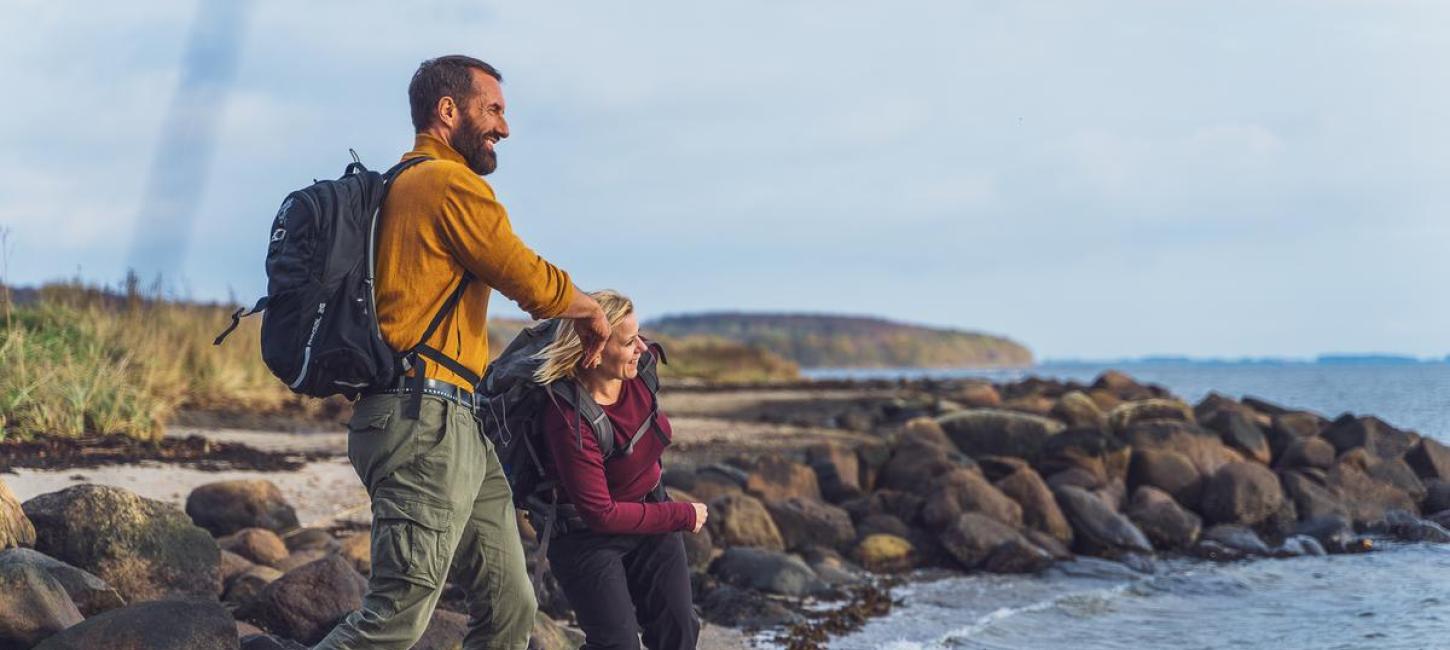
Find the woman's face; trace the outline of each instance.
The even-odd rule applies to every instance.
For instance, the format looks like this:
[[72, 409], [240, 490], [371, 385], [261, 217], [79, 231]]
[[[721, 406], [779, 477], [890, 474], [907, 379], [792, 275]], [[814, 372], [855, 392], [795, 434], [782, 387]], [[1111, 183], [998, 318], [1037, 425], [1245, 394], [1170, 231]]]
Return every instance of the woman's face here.
[[603, 378], [625, 380], [634, 378], [638, 373], [637, 365], [640, 357], [647, 348], [643, 338], [639, 336], [639, 327], [635, 315], [629, 314], [612, 328], [611, 335], [604, 347], [600, 366], [590, 371]]

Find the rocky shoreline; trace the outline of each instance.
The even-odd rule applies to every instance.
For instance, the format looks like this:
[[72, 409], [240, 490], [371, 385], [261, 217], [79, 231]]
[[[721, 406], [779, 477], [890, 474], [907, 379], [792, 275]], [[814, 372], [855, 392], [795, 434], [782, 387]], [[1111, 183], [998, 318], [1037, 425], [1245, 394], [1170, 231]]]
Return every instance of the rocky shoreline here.
[[[1210, 396], [1191, 406], [1159, 387], [1111, 371], [1086, 384], [1032, 378], [1004, 384], [959, 380], [813, 384], [711, 391], [696, 387], [666, 391], [663, 398], [678, 432], [664, 478], [674, 499], [708, 501], [712, 514], [707, 531], [686, 538], [698, 606], [708, 624], [748, 630], [775, 630], [774, 645], [811, 649], [890, 610], [892, 581], [925, 571], [1034, 573], [1079, 555], [1111, 559], [1146, 572], [1162, 557], [1190, 556], [1219, 561], [1372, 551], [1375, 536], [1444, 544], [1450, 537], [1450, 448], [1367, 415], [1330, 418], [1252, 398]], [[0, 481], [0, 550], [0, 648], [291, 648], [314, 642], [361, 599], [369, 553], [368, 532], [355, 526], [301, 527], [292, 504], [266, 479], [218, 481], [191, 489], [182, 508], [111, 486], [82, 484], [18, 501]], [[546, 575], [535, 647], [576, 647], [581, 640], [568, 626], [569, 607]], [[463, 594], [450, 586], [420, 648], [454, 648], [463, 633]], [[532, 552], [532, 531], [523, 523], [525, 542]]]

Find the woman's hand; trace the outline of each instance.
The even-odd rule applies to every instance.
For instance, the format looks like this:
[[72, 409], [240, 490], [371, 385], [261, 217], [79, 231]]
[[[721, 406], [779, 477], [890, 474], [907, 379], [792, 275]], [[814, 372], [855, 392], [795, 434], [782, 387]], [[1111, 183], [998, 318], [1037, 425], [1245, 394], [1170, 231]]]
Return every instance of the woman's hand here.
[[697, 533], [703, 528], [708, 516], [708, 510], [706, 504], [696, 502], [691, 504], [695, 512], [695, 524], [692, 533]]

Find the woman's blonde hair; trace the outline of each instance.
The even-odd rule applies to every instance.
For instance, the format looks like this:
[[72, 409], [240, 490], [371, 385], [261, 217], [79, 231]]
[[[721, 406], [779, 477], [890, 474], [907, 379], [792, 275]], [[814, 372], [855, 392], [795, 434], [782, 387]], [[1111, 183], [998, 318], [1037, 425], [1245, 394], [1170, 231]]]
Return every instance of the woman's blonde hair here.
[[[561, 379], [574, 377], [579, 367], [583, 354], [582, 342], [575, 328], [575, 321], [571, 319], [562, 319], [555, 340], [534, 356], [542, 362], [534, 374], [535, 381], [542, 385], [547, 385]], [[600, 305], [611, 328], [618, 326], [623, 319], [634, 312], [634, 306], [630, 299], [615, 290], [602, 290], [588, 294]]]

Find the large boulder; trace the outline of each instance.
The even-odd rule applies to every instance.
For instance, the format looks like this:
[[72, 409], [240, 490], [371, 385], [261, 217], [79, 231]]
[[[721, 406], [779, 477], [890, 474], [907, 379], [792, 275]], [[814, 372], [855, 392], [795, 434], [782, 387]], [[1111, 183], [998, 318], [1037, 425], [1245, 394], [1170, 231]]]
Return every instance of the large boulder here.
[[891, 515], [908, 524], [916, 522], [919, 518], [924, 501], [922, 497], [915, 494], [888, 489], [882, 489], [873, 492], [869, 495], [840, 504], [858, 525], [866, 518], [873, 515]]
[[188, 496], [185, 507], [186, 512], [196, 523], [216, 536], [227, 535], [246, 528], [264, 528], [279, 533], [298, 527], [296, 512], [287, 502], [275, 484], [264, 479], [243, 479], [209, 483], [195, 488]]
[[1015, 529], [1022, 525], [1022, 507], [989, 483], [978, 470], [959, 469], [939, 476], [935, 482], [922, 510], [922, 520], [932, 530], [939, 530], [954, 523], [963, 512], [978, 512]]
[[1161, 490], [1172, 496], [1174, 500], [1191, 508], [1198, 505], [1202, 489], [1202, 477], [1197, 467], [1185, 456], [1175, 451], [1164, 449], [1143, 448], [1133, 450], [1128, 485], [1134, 488], [1148, 486]]
[[720, 496], [727, 494], [739, 494], [743, 493], [745, 483], [748, 477], [748, 473], [738, 468], [720, 463], [699, 468], [695, 473], [689, 485], [680, 487], [687, 489], [707, 503]]
[[103, 648], [107, 650], [236, 650], [239, 646], [237, 628], [231, 615], [216, 601], [189, 600], [164, 600], [140, 603], [108, 611], [85, 620], [43, 641], [35, 650], [93, 650]]
[[258, 601], [269, 585], [284, 575], [282, 571], [265, 565], [252, 565], [251, 567], [228, 580], [221, 600], [229, 604], [237, 611], [249, 611]]
[[712, 563], [710, 571], [724, 582], [741, 587], [798, 598], [821, 592], [825, 586], [812, 569], [799, 557], [781, 552], [757, 548], [732, 547], [728, 549]]
[[331, 555], [291, 571], [267, 585], [258, 599], [254, 616], [265, 627], [285, 636], [310, 644], [318, 643], [341, 618], [361, 606], [367, 583], [365, 578], [356, 572], [347, 560], [337, 555]]
[[1051, 437], [1045, 442], [1035, 467], [1044, 475], [1049, 475], [1072, 468], [1081, 468], [1094, 474], [1104, 483], [1126, 480], [1132, 450], [1117, 436], [1098, 428], [1072, 428]]
[[852, 554], [856, 562], [869, 571], [884, 573], [907, 571], [913, 567], [916, 561], [916, 555], [913, 544], [902, 536], [883, 533], [877, 533], [865, 536], [857, 545]]
[[1247, 556], [1269, 556], [1272, 552], [1271, 548], [1252, 530], [1246, 527], [1229, 524], [1220, 524], [1209, 528], [1203, 532], [1202, 539], [1215, 542]]
[[1054, 489], [1054, 494], [1057, 500], [1074, 531], [1074, 547], [1087, 554], [1098, 555], [1117, 555], [1123, 553], [1150, 553], [1154, 550], [1146, 536], [1127, 518], [1111, 509], [1104, 501], [1086, 490], [1070, 486], [1062, 486]]
[[1130, 425], [1123, 439], [1135, 450], [1148, 449], [1171, 451], [1181, 454], [1193, 464], [1201, 476], [1210, 476], [1227, 463], [1244, 460], [1242, 455], [1224, 445], [1219, 436], [1192, 423], [1173, 419], [1139, 420]]
[[37, 550], [94, 574], [116, 589], [129, 603], [174, 596], [214, 598], [220, 590], [220, 551], [213, 538], [173, 505], [140, 497], [122, 488], [84, 484], [38, 496], [24, 503], [25, 512], [37, 529]]
[[[370, 575], [371, 563], [371, 534], [367, 531], [363, 531], [347, 537], [340, 540], [337, 552], [343, 557], [347, 559], [359, 573], [365, 576]], [[526, 537], [533, 538], [532, 534]]]
[[1330, 469], [1336, 458], [1336, 451], [1331, 443], [1317, 436], [1309, 436], [1290, 440], [1278, 456], [1277, 466], [1283, 469], [1304, 468]]
[[1127, 402], [1116, 407], [1107, 414], [1109, 425], [1112, 431], [1121, 434], [1126, 433], [1134, 423], [1149, 420], [1173, 420], [1191, 423], [1196, 421], [1192, 408], [1184, 402], [1174, 399], [1154, 398]]
[[1426, 496], [1422, 504], [1424, 513], [1438, 513], [1450, 510], [1450, 481], [1438, 479], [1430, 479], [1425, 482]]
[[1405, 460], [1422, 479], [1436, 479], [1443, 480], [1450, 479], [1450, 447], [1430, 438], [1423, 438], [1405, 454]]
[[1277, 476], [1265, 466], [1248, 461], [1231, 463], [1222, 467], [1205, 482], [1202, 501], [1202, 512], [1209, 523], [1225, 523], [1253, 526], [1270, 518], [1280, 507], [1283, 501], [1283, 493]]
[[43, 570], [34, 566], [19, 564], [0, 564], [0, 648], [29, 648], [41, 640], [81, 621], [82, 615], [59, 582]]
[[1107, 423], [1106, 415], [1094, 401], [1085, 393], [1081, 391], [1071, 391], [1062, 395], [1053, 406], [1050, 412], [1052, 416], [1066, 423], [1069, 428], [1092, 428], [1101, 429], [1106, 427]]
[[704, 620], [721, 626], [754, 629], [792, 625], [804, 622], [804, 617], [768, 596], [753, 590], [726, 584], [702, 585], [703, 597], [698, 600]]
[[1237, 450], [1249, 459], [1266, 465], [1270, 463], [1272, 458], [1270, 445], [1264, 432], [1250, 417], [1240, 410], [1225, 409], [1216, 412], [1203, 424], [1207, 428], [1218, 433], [1222, 441], [1228, 446]]
[[0, 568], [8, 566], [30, 566], [45, 572], [62, 586], [83, 616], [90, 616], [126, 605], [125, 601], [117, 591], [95, 575], [34, 550], [23, 548], [13, 548], [0, 553]]
[[1098, 376], [1090, 387], [1089, 393], [1098, 392], [1105, 392], [1111, 394], [1121, 401], [1142, 400], [1154, 397], [1154, 391], [1139, 383], [1130, 376], [1120, 371], [1108, 370]]
[[281, 538], [270, 530], [261, 528], [246, 528], [218, 539], [218, 544], [222, 550], [235, 553], [254, 563], [276, 567], [289, 557], [289, 550]]
[[1030, 542], [1014, 529], [996, 520], [975, 512], [965, 512], [943, 529], [941, 536], [942, 544], [955, 560], [967, 569], [981, 568], [1001, 573], [1028, 573], [1043, 570], [1052, 563], [1052, 557]]
[[1055, 420], [1041, 416], [998, 409], [968, 409], [939, 417], [938, 422], [957, 448], [969, 456], [1013, 456], [1033, 462], [1048, 438], [1064, 430], [1065, 425]]
[[861, 496], [864, 492], [861, 480], [861, 466], [859, 458], [854, 450], [840, 443], [831, 442], [811, 447], [807, 453], [810, 467], [815, 471], [821, 494], [826, 500], [835, 503]]
[[1270, 425], [1265, 431], [1273, 455], [1276, 459], [1292, 441], [1312, 437], [1317, 437], [1319, 433], [1327, 424], [1327, 420], [1317, 414], [1301, 411], [1283, 413], [1272, 416]]
[[769, 512], [759, 500], [749, 495], [727, 493], [709, 503], [710, 516], [707, 523], [711, 530], [712, 539], [717, 543], [727, 546], [755, 546], [773, 550], [785, 550], [784, 541], [779, 530]]
[[1147, 537], [1155, 547], [1170, 549], [1185, 549], [1191, 547], [1197, 540], [1202, 524], [1201, 518], [1196, 514], [1182, 507], [1166, 491], [1144, 484], [1136, 489], [1127, 513], [1129, 518]]
[[1061, 511], [1050, 489], [1040, 476], [1031, 468], [1023, 467], [1002, 478], [995, 483], [995, 487], [1021, 507], [1023, 525], [1030, 529], [1037, 530], [1070, 546], [1072, 539], [1072, 528]]
[[797, 549], [812, 545], [822, 545], [847, 551], [856, 538], [856, 532], [850, 516], [844, 509], [812, 499], [799, 497], [790, 497], [779, 501], [767, 501], [765, 505], [780, 532], [786, 548]]
[[778, 456], [768, 455], [757, 459], [748, 470], [748, 474], [744, 487], [745, 491], [753, 496], [766, 500], [777, 500], [792, 497], [803, 497], [821, 500], [822, 496], [815, 472], [809, 466]]
[[1377, 479], [1352, 462], [1338, 462], [1328, 473], [1327, 482], [1348, 513], [1348, 518], [1357, 526], [1365, 526], [1384, 519], [1387, 510], [1398, 509], [1414, 514], [1419, 512], [1417, 501], [1403, 490], [1390, 483]]
[[21, 505], [4, 481], [0, 479], [0, 550], [13, 547], [29, 547], [34, 545], [36, 534], [32, 524], [24, 512]]
[[1311, 468], [1282, 471], [1279, 476], [1281, 485], [1286, 497], [1294, 503], [1297, 512], [1302, 521], [1326, 517], [1338, 517], [1348, 520], [1349, 512], [1343, 503], [1337, 488], [1331, 485], [1325, 472]]
[[1370, 416], [1357, 418], [1350, 414], [1344, 414], [1332, 422], [1320, 435], [1335, 446], [1337, 452], [1341, 454], [1362, 446], [1369, 454], [1382, 459], [1396, 459], [1402, 457], [1419, 441], [1420, 437], [1412, 432], [1401, 431], [1375, 417]]

